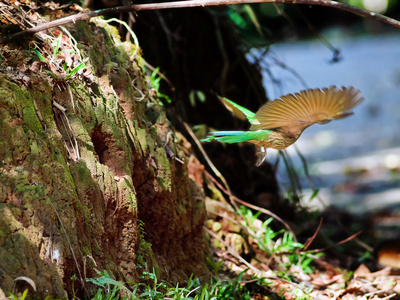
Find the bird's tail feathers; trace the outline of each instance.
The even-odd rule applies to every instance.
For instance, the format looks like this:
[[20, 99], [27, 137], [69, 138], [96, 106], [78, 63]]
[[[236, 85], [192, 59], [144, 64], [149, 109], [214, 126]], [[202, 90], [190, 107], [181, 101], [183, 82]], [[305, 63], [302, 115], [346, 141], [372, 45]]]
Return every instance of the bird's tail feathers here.
[[245, 133], [245, 131], [217, 131], [209, 133], [215, 136], [215, 137], [230, 136], [234, 136], [241, 135]]
[[207, 138], [200, 140], [203, 142], [210, 142], [215, 140], [220, 142], [231, 143], [244, 142], [250, 140], [248, 139], [250, 138], [245, 135], [246, 131], [214, 131], [216, 132], [211, 132], [209, 136]]

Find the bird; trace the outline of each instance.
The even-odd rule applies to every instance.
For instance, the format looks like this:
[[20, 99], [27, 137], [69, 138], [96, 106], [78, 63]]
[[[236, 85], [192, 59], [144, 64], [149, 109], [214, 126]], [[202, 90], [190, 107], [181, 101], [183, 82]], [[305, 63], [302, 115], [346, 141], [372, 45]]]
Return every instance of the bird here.
[[257, 159], [256, 166], [260, 166], [265, 161], [268, 148], [282, 150], [295, 143], [305, 129], [316, 123], [325, 124], [331, 121], [345, 118], [353, 114], [350, 110], [360, 103], [364, 99], [360, 90], [353, 87], [342, 87], [332, 86], [328, 88], [316, 89], [308, 89], [295, 93], [285, 95], [275, 100], [266, 102], [255, 114], [247, 109], [224, 97], [219, 97], [224, 106], [236, 116], [241, 119], [248, 120], [251, 125], [249, 131], [216, 131], [212, 132], [205, 138], [200, 141], [205, 142], [215, 141], [227, 143], [249, 142], [257, 146]]

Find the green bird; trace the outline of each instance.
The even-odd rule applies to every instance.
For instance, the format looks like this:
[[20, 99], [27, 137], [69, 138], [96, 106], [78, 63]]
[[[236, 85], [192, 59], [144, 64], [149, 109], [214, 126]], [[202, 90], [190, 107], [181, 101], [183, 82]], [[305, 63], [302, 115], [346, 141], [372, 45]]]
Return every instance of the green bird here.
[[255, 144], [258, 148], [257, 155], [258, 157], [256, 165], [259, 166], [266, 158], [268, 148], [280, 150], [284, 149], [293, 144], [300, 136], [305, 129], [315, 123], [325, 124], [333, 120], [345, 118], [353, 114], [350, 110], [357, 105], [363, 100], [363, 96], [359, 90], [353, 87], [348, 88], [344, 87], [340, 88], [333, 86], [329, 88], [317, 89], [307, 89], [294, 94], [289, 94], [264, 104], [256, 113], [254, 113], [228, 99], [221, 97], [220, 99], [227, 109], [232, 112], [241, 119], [246, 119], [250, 122], [251, 126], [249, 131], [219, 131], [211, 132], [208, 137], [202, 140], [204, 142], [218, 141], [228, 143], [249, 142]]

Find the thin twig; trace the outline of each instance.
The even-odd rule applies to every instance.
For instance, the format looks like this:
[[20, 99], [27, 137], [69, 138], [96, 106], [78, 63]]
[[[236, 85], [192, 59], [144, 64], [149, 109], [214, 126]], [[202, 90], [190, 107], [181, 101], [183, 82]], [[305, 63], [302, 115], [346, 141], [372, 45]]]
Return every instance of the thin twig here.
[[73, 248], [69, 238], [65, 227], [58, 212], [53, 204], [54, 203], [50, 203], [59, 221], [64, 233], [72, 255], [75, 263], [76, 265], [77, 270], [79, 274], [79, 278], [78, 278], [80, 281], [86, 292], [86, 290], [85, 281], [84, 280], [81, 273], [77, 259]]
[[153, 3], [133, 5], [123, 6], [93, 11], [74, 15], [63, 18], [47, 23], [13, 34], [12, 34], [0, 39], [0, 43], [6, 42], [45, 30], [62, 25], [88, 19], [99, 16], [108, 15], [125, 12], [135, 12], [151, 10], [197, 7], [243, 4], [260, 3], [277, 3], [298, 4], [324, 6], [338, 9], [346, 11], [376, 20], [390, 25], [395, 27], [400, 28], [400, 21], [391, 18], [377, 13], [371, 12], [349, 5], [335, 1], [321, 0], [190, 0], [186, 1], [179, 1], [160, 3]]
[[[139, 102], [145, 99], [146, 95], [138, 88], [136, 87], [135, 83], [138, 77], [134, 78], [131, 82], [132, 87], [138, 92], [139, 92], [141, 96], [139, 97], [134, 96], [135, 100], [138, 102]], [[123, 70], [127, 73], [128, 73], [124, 68]]]
[[308, 249], [308, 248], [315, 239], [321, 227], [322, 223], [322, 219], [323, 221], [322, 217], [321, 219], [316, 230], [311, 238], [308, 239], [304, 245], [303, 248], [304, 251]]
[[[62, 117], [60, 117], [61, 120], [64, 126], [65, 130], [67, 134], [72, 148], [73, 148], [74, 152], [74, 157], [75, 155], [74, 161], [76, 161], [80, 159], [80, 154], [78, 144], [76, 138], [69, 121], [67, 116], [66, 113], [67, 110], [62, 106], [59, 104], [54, 100], [53, 101], [53, 105], [60, 110], [66, 121], [66, 123], [65, 123]], [[69, 131], [71, 134], [71, 136], [70, 137]], [[68, 129], [66, 125], [67, 123], [68, 127]], [[73, 138], [74, 141], [72, 141], [72, 138]], [[65, 141], [64, 142], [66, 145]], [[75, 147], [74, 145], [75, 142]]]
[[[197, 145], [203, 156], [214, 173], [223, 183], [225, 187], [224, 189], [221, 184], [220, 186], [222, 190], [223, 189], [228, 196], [232, 205], [236, 210], [240, 215], [240, 211], [238, 207], [233, 199], [234, 196], [232, 194], [229, 186], [226, 180], [219, 170], [217, 169], [210, 159], [199, 141], [191, 129], [190, 126], [188, 126], [186, 122], [182, 122], [187, 131]], [[211, 175], [209, 177], [213, 178]]]
[[73, 95], [69, 84], [67, 82], [66, 86], [70, 96], [71, 103], [73, 110], [74, 114], [75, 112], [75, 105]]
[[192, 290], [186, 295], [185, 299], [188, 299], [189, 295], [201, 287], [202, 286], [199, 286], [197, 287]]
[[[332, 248], [334, 248], [340, 245], [348, 242], [354, 239], [360, 234], [361, 234], [361, 231], [360, 231], [343, 240], [338, 242], [333, 245], [320, 249], [308, 250], [304, 250], [300, 251], [300, 253], [304, 253], [305, 252], [312, 254], [313, 253], [317, 253], [326, 252], [326, 250], [328, 250]], [[284, 254], [286, 253], [282, 253], [280, 254]]]

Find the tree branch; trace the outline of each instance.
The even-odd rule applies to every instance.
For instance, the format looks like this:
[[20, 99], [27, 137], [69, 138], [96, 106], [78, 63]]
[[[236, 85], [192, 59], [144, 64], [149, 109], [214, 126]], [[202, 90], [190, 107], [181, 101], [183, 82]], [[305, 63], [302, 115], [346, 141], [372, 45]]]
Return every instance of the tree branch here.
[[14, 39], [21, 38], [45, 30], [69, 23], [74, 23], [77, 21], [89, 19], [98, 16], [114, 14], [124, 12], [135, 12], [151, 10], [196, 7], [215, 6], [241, 4], [260, 3], [278, 3], [295, 4], [314, 5], [330, 7], [346, 11], [376, 20], [390, 25], [395, 27], [400, 28], [400, 21], [388, 17], [377, 13], [371, 12], [352, 6], [334, 1], [324, 0], [189, 0], [187, 1], [179, 1], [160, 3], [139, 4], [135, 5], [123, 6], [105, 9], [82, 13], [63, 18], [28, 29], [17, 33], [6, 36], [0, 39], [0, 43], [8, 42]]

